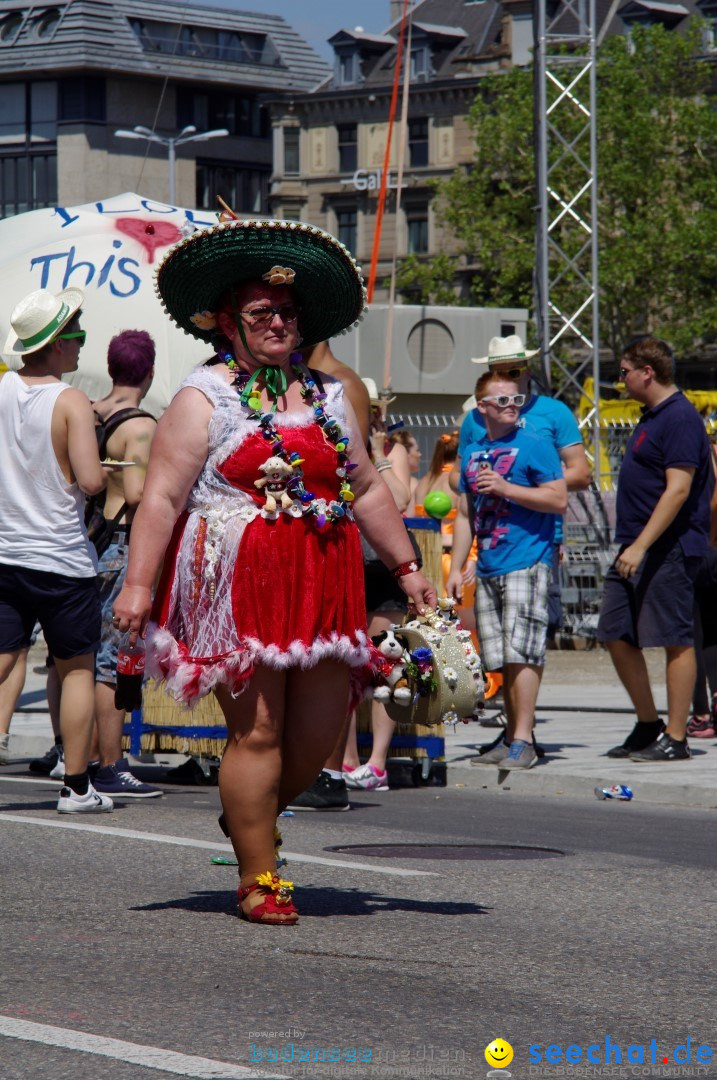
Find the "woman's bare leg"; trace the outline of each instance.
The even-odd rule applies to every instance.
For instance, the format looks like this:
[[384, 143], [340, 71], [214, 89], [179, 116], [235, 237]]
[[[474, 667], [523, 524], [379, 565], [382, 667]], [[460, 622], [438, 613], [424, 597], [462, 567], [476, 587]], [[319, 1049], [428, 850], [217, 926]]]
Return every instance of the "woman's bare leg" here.
[[[234, 699], [225, 687], [216, 688], [216, 696], [227, 722], [228, 740], [219, 771], [220, 796], [228, 830], [240, 867], [240, 880], [243, 887], [253, 884], [258, 874], [274, 870], [275, 862], [273, 832], [278, 811], [278, 797], [282, 765], [282, 744], [285, 714], [287, 674], [259, 666], [242, 694]], [[255, 891], [241, 903], [246, 912], [264, 900], [261, 893]], [[274, 921], [283, 921], [284, 916], [276, 915]]]
[[288, 672], [286, 698], [286, 717], [283, 734], [283, 761], [278, 808], [283, 809], [315, 780], [328, 756], [335, 746], [347, 714], [349, 690], [349, 669], [346, 664], [333, 660], [325, 660], [308, 670], [293, 668]]

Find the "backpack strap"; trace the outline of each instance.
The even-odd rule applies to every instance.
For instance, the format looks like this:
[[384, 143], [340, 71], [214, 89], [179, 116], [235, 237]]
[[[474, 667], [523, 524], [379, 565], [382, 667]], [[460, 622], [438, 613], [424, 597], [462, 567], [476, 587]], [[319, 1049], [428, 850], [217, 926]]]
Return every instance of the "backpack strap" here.
[[[106, 451], [106, 445], [110, 437], [119, 426], [130, 419], [146, 417], [156, 422], [156, 418], [149, 413], [138, 408], [127, 408], [119, 410], [112, 414], [106, 419], [97, 426], [102, 428], [102, 432], [99, 441], [98, 439], [100, 458], [103, 458]], [[95, 416], [99, 415], [95, 412]]]

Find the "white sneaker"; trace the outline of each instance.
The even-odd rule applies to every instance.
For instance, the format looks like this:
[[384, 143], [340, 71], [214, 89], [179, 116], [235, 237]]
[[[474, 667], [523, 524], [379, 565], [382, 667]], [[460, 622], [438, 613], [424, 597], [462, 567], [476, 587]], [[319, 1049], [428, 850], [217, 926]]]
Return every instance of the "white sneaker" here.
[[76, 794], [72, 789], [65, 787], [61, 789], [57, 807], [58, 813], [64, 814], [75, 813], [96, 813], [111, 812], [113, 808], [113, 802], [110, 798], [95, 791], [94, 787], [90, 783], [87, 793], [81, 796]]
[[0, 734], [0, 765], [9, 765], [9, 734]]
[[49, 775], [52, 779], [63, 780], [65, 776], [65, 766], [64, 753], [61, 747], [59, 749], [57, 762], [50, 772]]
[[342, 772], [344, 779], [348, 788], [355, 790], [365, 790], [388, 791], [387, 772], [379, 773], [372, 766], [367, 763], [358, 767], [354, 770]]

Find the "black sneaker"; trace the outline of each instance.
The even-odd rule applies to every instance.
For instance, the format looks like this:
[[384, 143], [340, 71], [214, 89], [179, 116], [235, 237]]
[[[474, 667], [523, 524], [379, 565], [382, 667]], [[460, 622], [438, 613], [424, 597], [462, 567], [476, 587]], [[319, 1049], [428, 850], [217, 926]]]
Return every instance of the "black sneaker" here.
[[630, 759], [639, 762], [655, 762], [685, 760], [690, 759], [691, 753], [687, 740], [679, 741], [674, 739], [663, 731], [656, 740], [642, 750], [630, 753]]
[[665, 724], [660, 720], [653, 722], [636, 722], [632, 730], [622, 744], [607, 751], [607, 756], [611, 758], [627, 758], [636, 752], [642, 751], [655, 742], [656, 738], [664, 731]]
[[289, 805], [288, 809], [303, 811], [345, 811], [350, 809], [347, 785], [344, 779], [334, 779], [327, 772], [322, 771], [314, 783], [302, 793]]
[[49, 776], [52, 771], [58, 764], [63, 746], [54, 744], [43, 757], [31, 760], [29, 764], [29, 771], [33, 773]]

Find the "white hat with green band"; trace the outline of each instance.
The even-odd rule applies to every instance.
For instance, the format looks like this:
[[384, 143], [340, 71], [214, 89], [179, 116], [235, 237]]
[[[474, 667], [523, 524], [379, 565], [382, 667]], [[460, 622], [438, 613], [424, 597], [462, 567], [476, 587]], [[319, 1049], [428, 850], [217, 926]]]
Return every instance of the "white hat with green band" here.
[[28, 354], [38, 351], [50, 342], [74, 316], [82, 305], [85, 296], [80, 289], [70, 288], [55, 294], [43, 288], [28, 295], [15, 306], [10, 318], [11, 330], [5, 343], [3, 354], [16, 356]]
[[540, 350], [526, 350], [522, 340], [517, 333], [503, 337], [497, 336], [490, 339], [487, 356], [472, 358], [472, 362], [478, 364], [496, 365], [509, 363], [515, 361], [525, 363], [537, 354]]

